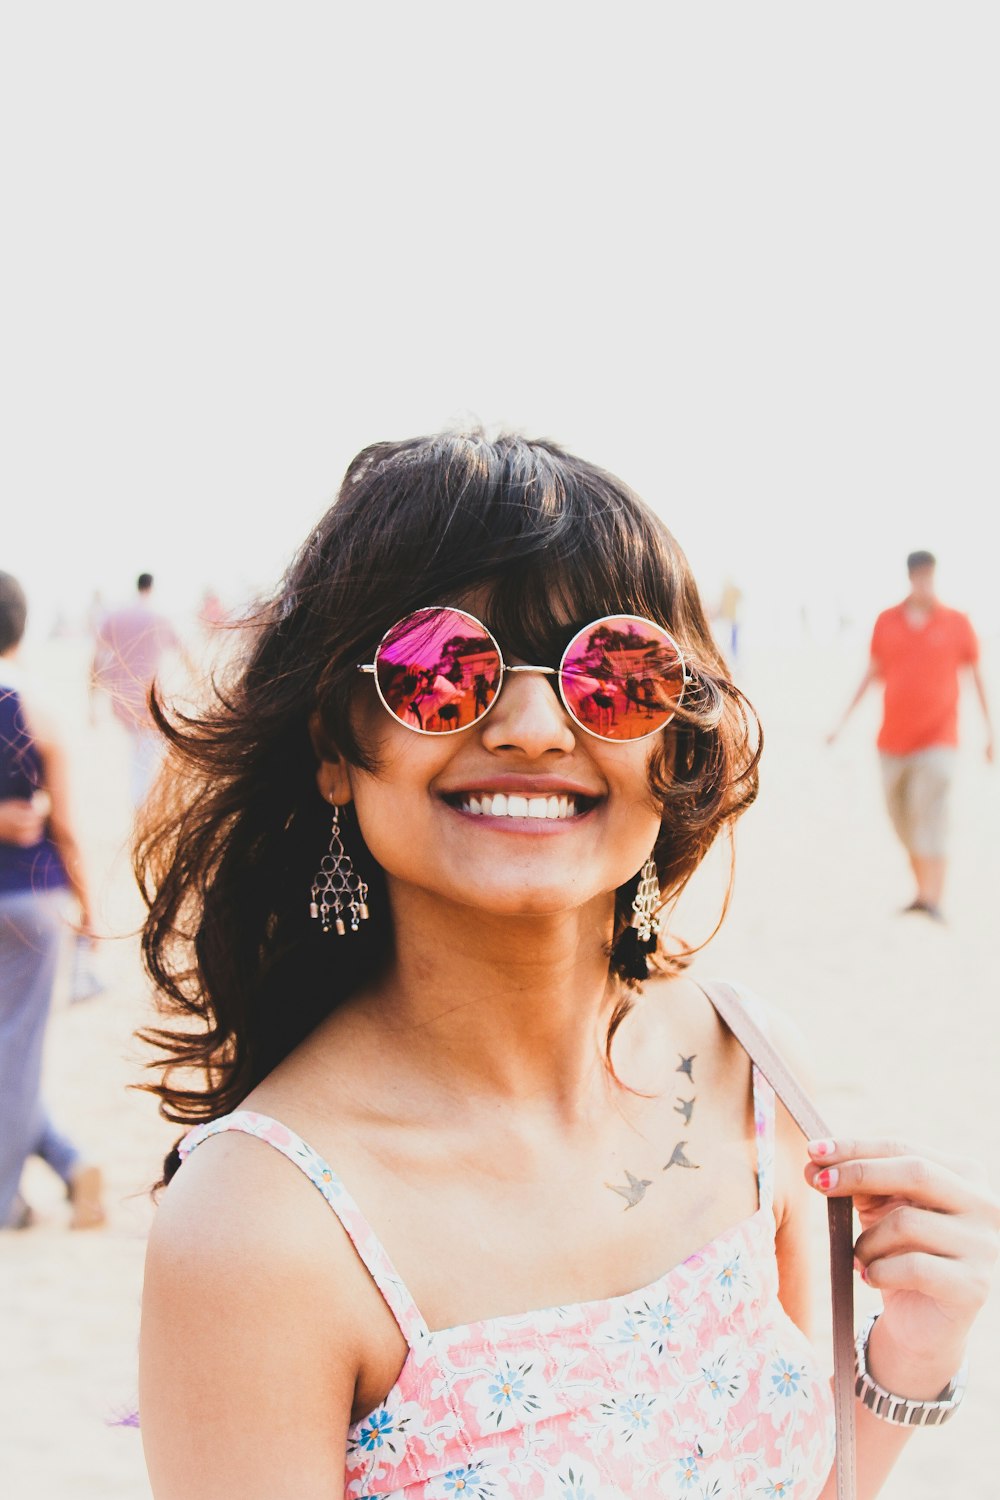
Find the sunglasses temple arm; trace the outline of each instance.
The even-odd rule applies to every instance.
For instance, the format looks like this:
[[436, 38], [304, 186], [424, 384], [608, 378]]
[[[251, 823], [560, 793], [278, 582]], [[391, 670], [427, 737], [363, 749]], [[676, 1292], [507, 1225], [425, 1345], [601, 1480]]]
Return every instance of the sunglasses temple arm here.
[[376, 667], [374, 663], [357, 664], [357, 670], [364, 673], [371, 674], [375, 673]]

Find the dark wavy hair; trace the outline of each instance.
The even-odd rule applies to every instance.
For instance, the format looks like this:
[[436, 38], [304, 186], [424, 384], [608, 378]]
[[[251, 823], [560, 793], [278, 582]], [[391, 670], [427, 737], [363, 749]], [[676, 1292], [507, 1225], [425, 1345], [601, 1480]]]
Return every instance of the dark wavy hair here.
[[[458, 602], [474, 588], [487, 594], [486, 621], [512, 656], [555, 663], [575, 629], [600, 615], [630, 612], [667, 625], [685, 653], [693, 679], [650, 759], [650, 789], [663, 811], [654, 855], [668, 912], [714, 841], [755, 799], [762, 738], [756, 712], [733, 682], [713, 639], [689, 565], [667, 527], [623, 482], [550, 442], [470, 431], [375, 444], [353, 459], [335, 501], [305, 542], [275, 593], [241, 629], [230, 666], [205, 707], [184, 714], [151, 697], [155, 717], [170, 746], [166, 768], [136, 841], [135, 870], [148, 911], [142, 934], [143, 962], [159, 993], [159, 1011], [174, 1024], [140, 1029], [138, 1038], [161, 1054], [147, 1064], [159, 1081], [131, 1085], [158, 1095], [160, 1114], [185, 1128], [230, 1111], [337, 1005], [386, 964], [394, 948], [384, 877], [368, 851], [351, 808], [341, 810], [345, 845], [369, 888], [370, 919], [343, 941], [331, 941], [309, 917], [309, 888], [329, 838], [329, 808], [318, 792], [310, 719], [330, 749], [377, 773], [373, 749], [360, 742], [350, 713], [355, 694], [372, 688], [355, 670], [394, 622], [417, 606]], [[628, 928], [636, 879], [617, 890], [609, 967], [622, 981], [606, 1044], [632, 1004], [629, 992], [648, 968]], [[677, 939], [651, 960], [660, 972], [679, 973], [697, 949]], [[167, 1155], [154, 1195], [180, 1165], [176, 1147]], [[732, 891], [732, 842], [730, 837], [730, 877], [717, 932]]]

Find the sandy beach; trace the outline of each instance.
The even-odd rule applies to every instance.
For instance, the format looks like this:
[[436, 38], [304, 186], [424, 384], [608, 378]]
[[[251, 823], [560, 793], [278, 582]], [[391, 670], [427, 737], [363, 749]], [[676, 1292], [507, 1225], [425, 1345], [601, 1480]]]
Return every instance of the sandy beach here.
[[[1000, 871], [1000, 768], [984, 764], [982, 726], [970, 692], [963, 699], [963, 749], [953, 811], [953, 864], [946, 894], [947, 926], [897, 912], [911, 894], [903, 855], [891, 834], [881, 799], [874, 745], [878, 703], [866, 701], [835, 748], [823, 742], [863, 667], [863, 643], [856, 637], [818, 642], [803, 635], [781, 647], [752, 639], [737, 678], [759, 708], [767, 734], [760, 799], [737, 830], [737, 886], [728, 921], [696, 963], [701, 974], [738, 978], [799, 1022], [809, 1044], [818, 1102], [834, 1130], [898, 1135], [994, 1163], [1000, 1143], [996, 1088], [1000, 964], [995, 934]], [[86, 723], [84, 643], [69, 641], [34, 647], [26, 664], [59, 704], [76, 742], [79, 816], [107, 929], [126, 935], [105, 944], [98, 961], [109, 988], [96, 999], [71, 1007], [61, 985], [45, 1051], [45, 1093], [55, 1119], [105, 1168], [110, 1222], [100, 1231], [67, 1232], [68, 1208], [59, 1181], [39, 1161], [30, 1161], [22, 1184], [41, 1221], [28, 1231], [0, 1235], [0, 1416], [6, 1494], [19, 1500], [145, 1500], [149, 1495], [139, 1432], [105, 1425], [134, 1395], [144, 1245], [153, 1210], [147, 1190], [180, 1129], [159, 1119], [154, 1099], [127, 1086], [141, 1080], [145, 1054], [131, 1034], [153, 1016], [133, 931], [141, 913], [125, 853], [128, 828], [126, 746], [106, 711], [95, 728]], [[883, 1494], [889, 1500], [986, 1499], [997, 1492], [990, 1433], [1000, 1401], [1000, 1300], [995, 1294], [976, 1331], [966, 1406], [946, 1428], [916, 1433]], [[716, 849], [685, 898], [674, 925], [691, 939], [710, 931], [723, 884], [725, 859]], [[995, 711], [1000, 713], [1000, 649], [985, 641], [986, 671]], [[826, 1291], [822, 1210], [816, 1220], [819, 1293]], [[817, 1342], [826, 1338], [826, 1303], [818, 1296]], [[859, 1308], [878, 1300], [859, 1283]]]

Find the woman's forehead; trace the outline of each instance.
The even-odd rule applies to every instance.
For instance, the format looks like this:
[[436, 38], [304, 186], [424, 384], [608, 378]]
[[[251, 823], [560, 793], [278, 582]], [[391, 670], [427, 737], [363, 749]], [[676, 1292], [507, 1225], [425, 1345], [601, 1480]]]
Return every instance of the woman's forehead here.
[[479, 584], [458, 592], [451, 602], [478, 618], [492, 630], [512, 631], [523, 638], [541, 639], [575, 629], [608, 611], [599, 600], [575, 601], [569, 596], [565, 587], [554, 582], [544, 585], [539, 583], [532, 587], [523, 582], [513, 587], [507, 580]]

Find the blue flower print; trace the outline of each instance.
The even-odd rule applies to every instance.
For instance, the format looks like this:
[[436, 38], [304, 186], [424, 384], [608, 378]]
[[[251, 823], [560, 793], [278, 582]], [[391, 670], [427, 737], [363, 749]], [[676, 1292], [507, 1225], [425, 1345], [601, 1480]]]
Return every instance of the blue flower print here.
[[676, 1311], [669, 1297], [654, 1305], [645, 1304], [639, 1316], [651, 1348], [658, 1354], [663, 1354], [667, 1348], [670, 1338], [677, 1332], [678, 1322]]
[[729, 1354], [722, 1353], [701, 1369], [703, 1383], [702, 1390], [702, 1402], [710, 1411], [733, 1404], [746, 1388], [747, 1378], [741, 1365], [734, 1364]]
[[640, 1323], [636, 1315], [629, 1312], [622, 1320], [613, 1334], [615, 1342], [638, 1344], [642, 1343], [643, 1339]]
[[790, 1500], [793, 1493], [792, 1481], [789, 1477], [770, 1481], [767, 1486], [762, 1492], [769, 1500]]
[[784, 1359], [779, 1359], [772, 1364], [771, 1371], [772, 1384], [778, 1394], [790, 1397], [798, 1394], [800, 1385], [804, 1375], [804, 1369], [800, 1366], [794, 1366]]
[[746, 1280], [743, 1274], [741, 1256], [738, 1252], [726, 1259], [715, 1276], [715, 1282], [718, 1294], [721, 1300], [726, 1303], [731, 1302], [738, 1287], [746, 1285]]
[[563, 1480], [563, 1488], [561, 1500], [596, 1500], [596, 1496], [586, 1483], [582, 1475], [576, 1475], [573, 1469], [569, 1467]]
[[492, 1482], [481, 1472], [482, 1464], [478, 1463], [448, 1470], [443, 1477], [443, 1490], [448, 1497], [462, 1497], [462, 1500], [478, 1500], [489, 1495], [492, 1491]]
[[690, 1453], [682, 1456], [677, 1460], [676, 1480], [682, 1491], [691, 1490], [699, 1481], [698, 1455]]
[[492, 1399], [499, 1405], [509, 1405], [522, 1399], [524, 1392], [524, 1380], [508, 1366], [492, 1381], [489, 1387], [489, 1393]]
[[382, 1447], [395, 1430], [391, 1415], [385, 1407], [380, 1407], [367, 1418], [361, 1428], [357, 1441], [358, 1446], [369, 1451]]
[[532, 1369], [531, 1361], [517, 1366], [505, 1362], [488, 1381], [485, 1406], [484, 1419], [499, 1428], [504, 1422], [506, 1416], [516, 1410], [525, 1414], [532, 1414], [540, 1410], [540, 1404], [527, 1378]]
[[650, 1429], [650, 1416], [655, 1406], [655, 1397], [634, 1394], [616, 1398], [614, 1401], [601, 1403], [601, 1408], [608, 1418], [613, 1418], [621, 1426], [625, 1442], [629, 1442], [634, 1435], [643, 1433]]
[[530, 1366], [515, 1368], [505, 1364], [489, 1384], [489, 1396], [498, 1407], [506, 1407], [531, 1401], [531, 1397], [526, 1397], [525, 1375]]

